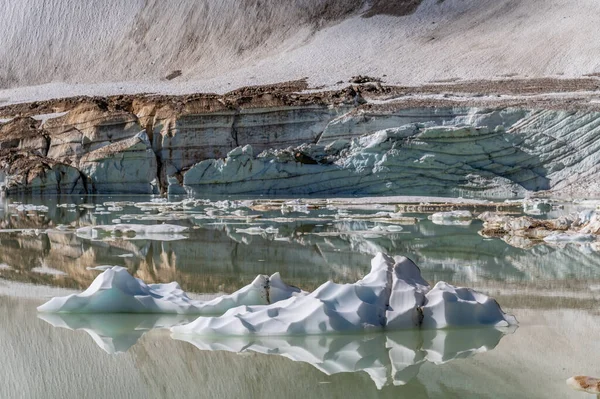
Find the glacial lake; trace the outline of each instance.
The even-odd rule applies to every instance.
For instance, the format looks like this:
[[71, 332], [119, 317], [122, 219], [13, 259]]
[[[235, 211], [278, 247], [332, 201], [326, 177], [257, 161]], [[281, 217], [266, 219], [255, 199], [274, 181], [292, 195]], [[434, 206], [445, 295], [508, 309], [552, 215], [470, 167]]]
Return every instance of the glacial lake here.
[[[0, 369], [0, 398], [266, 398], [583, 398], [592, 396], [569, 389], [564, 380], [574, 375], [600, 376], [597, 364], [600, 348], [596, 332], [600, 330], [600, 246], [595, 243], [514, 247], [500, 239], [482, 237], [480, 220], [435, 224], [423, 213], [398, 213], [394, 203], [316, 201], [229, 199], [161, 202], [150, 197], [107, 197], [4, 200], [0, 205], [0, 346], [3, 359]], [[83, 291], [100, 272], [88, 268], [120, 264], [147, 283], [178, 282], [184, 290], [200, 298], [233, 291], [251, 282], [256, 275], [280, 272], [286, 282], [310, 291], [329, 279], [340, 283], [356, 281], [368, 272], [371, 259], [378, 252], [410, 257], [422, 270], [424, 278], [432, 284], [441, 280], [457, 285], [475, 288], [496, 298], [505, 310], [519, 319], [518, 329], [462, 329], [438, 331], [406, 331], [357, 335], [255, 338], [173, 338], [167, 327], [193, 320], [194, 316], [160, 315], [39, 315], [35, 309], [51, 297]], [[155, 224], [164, 222], [189, 227], [185, 233], [157, 235], [89, 236], [75, 232], [79, 227], [120, 223]], [[555, 217], [561, 213], [580, 209], [580, 205], [566, 204], [564, 208], [544, 209], [538, 217]]]

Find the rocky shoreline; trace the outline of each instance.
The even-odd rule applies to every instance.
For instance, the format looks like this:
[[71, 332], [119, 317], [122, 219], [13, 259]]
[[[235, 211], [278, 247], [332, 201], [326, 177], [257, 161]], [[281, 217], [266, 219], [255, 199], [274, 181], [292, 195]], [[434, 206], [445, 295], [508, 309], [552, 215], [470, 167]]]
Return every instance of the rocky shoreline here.
[[599, 147], [594, 133], [600, 128], [600, 107], [595, 100], [600, 88], [600, 80], [593, 77], [575, 80], [538, 79], [532, 80], [449, 83], [415, 87], [384, 86], [377, 78], [355, 77], [345, 89], [325, 91], [309, 88], [305, 80], [242, 88], [223, 95], [211, 94], [172, 96], [146, 94], [108, 97], [80, 97], [11, 105], [0, 108], [0, 165], [4, 191], [8, 194], [191, 194], [348, 195], [419, 195], [520, 197], [534, 193], [558, 196], [586, 197], [600, 195], [600, 186], [597, 182]]

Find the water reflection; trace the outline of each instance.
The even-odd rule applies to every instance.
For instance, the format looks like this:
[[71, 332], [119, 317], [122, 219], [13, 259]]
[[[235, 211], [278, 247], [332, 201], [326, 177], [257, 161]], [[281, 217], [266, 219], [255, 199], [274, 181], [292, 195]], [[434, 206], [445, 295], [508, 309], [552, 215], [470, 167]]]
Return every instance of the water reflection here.
[[168, 328], [178, 325], [188, 323], [194, 320], [194, 316], [178, 315], [150, 315], [128, 314], [61, 314], [39, 313], [37, 317], [57, 328], [63, 328], [71, 330], [81, 330], [89, 334], [97, 345], [108, 354], [117, 354], [126, 352], [147, 332], [154, 329]]
[[494, 349], [505, 334], [513, 331], [491, 328], [482, 329], [424, 330], [401, 331], [359, 336], [316, 336], [256, 338], [244, 337], [212, 340], [201, 336], [181, 335], [173, 335], [174, 339], [185, 341], [204, 351], [226, 351], [241, 354], [249, 352], [282, 356], [297, 362], [306, 362], [328, 376], [340, 373], [366, 372], [379, 389], [388, 385], [405, 385], [417, 376], [422, 365], [429, 362], [438, 365], [457, 359], [466, 358]]
[[[424, 277], [433, 282], [443, 280], [460, 285], [501, 288], [539, 285], [543, 280], [570, 279], [579, 290], [581, 284], [600, 285], [600, 255], [589, 244], [558, 247], [540, 245], [530, 249], [515, 248], [498, 239], [487, 239], [477, 234], [482, 224], [476, 220], [468, 225], [437, 225], [428, 220], [425, 215], [382, 217], [381, 213], [393, 214], [394, 208], [386, 205], [376, 209], [338, 209], [289, 206], [282, 215], [282, 205], [268, 207], [250, 206], [222, 209], [209, 202], [186, 207], [179, 203], [156, 206], [151, 203], [120, 202], [117, 206], [106, 206], [100, 201], [98, 205], [90, 204], [63, 207], [50, 205], [47, 212], [38, 210], [19, 211], [13, 207], [5, 208], [0, 235], [0, 263], [7, 266], [0, 269], [0, 278], [82, 289], [88, 286], [98, 273], [86, 268], [104, 265], [126, 266], [132, 274], [150, 283], [178, 281], [185, 290], [195, 292], [231, 292], [246, 284], [258, 274], [270, 274], [278, 270], [292, 284], [311, 290], [328, 279], [340, 282], [354, 282], [368, 271], [370, 258], [377, 252], [408, 256], [422, 268]], [[110, 224], [116, 221], [127, 223], [159, 223], [164, 221], [189, 227], [185, 235], [173, 241], [148, 239], [133, 240], [128, 237], [105, 237], [98, 239], [78, 236], [75, 231], [78, 227], [99, 224]], [[65, 273], [43, 274], [39, 270], [53, 270]]]
[[[268, 337], [227, 337], [220, 338], [173, 334], [172, 338], [190, 343], [202, 351], [223, 351], [241, 354], [252, 352], [260, 354], [281, 356], [296, 362], [308, 363], [328, 376], [340, 373], [366, 372], [379, 390], [386, 385], [405, 385], [417, 376], [422, 365], [428, 363], [439, 365], [458, 359], [466, 358], [494, 349], [505, 334], [510, 333], [515, 329], [480, 328], [476, 329], [433, 330], [414, 330], [362, 335], [343, 335]], [[154, 329], [167, 328], [192, 321], [193, 317], [181, 315], [38, 314], [39, 318], [55, 327], [85, 331], [102, 350], [109, 354], [125, 353], [147, 332]]]

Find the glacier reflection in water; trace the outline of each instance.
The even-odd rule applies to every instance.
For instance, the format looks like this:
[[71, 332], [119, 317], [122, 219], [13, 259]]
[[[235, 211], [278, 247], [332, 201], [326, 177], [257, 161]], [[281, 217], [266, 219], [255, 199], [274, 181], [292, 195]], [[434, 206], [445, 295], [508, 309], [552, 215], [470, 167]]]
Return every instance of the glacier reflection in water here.
[[[188, 342], [203, 351], [223, 351], [241, 354], [251, 352], [267, 355], [278, 355], [296, 362], [308, 363], [328, 376], [341, 373], [366, 372], [379, 389], [387, 385], [404, 385], [416, 377], [421, 366], [426, 363], [438, 365], [457, 359], [466, 358], [492, 350], [497, 346], [504, 335], [513, 332], [516, 327], [508, 329], [487, 328], [435, 330], [413, 330], [357, 335], [332, 335], [257, 337], [234, 337], [218, 338], [173, 334], [172, 339]], [[86, 332], [102, 350], [111, 355], [127, 352], [147, 332], [154, 329], [163, 329], [189, 322], [195, 317], [180, 315], [89, 314], [37, 314], [39, 318], [56, 327]]]

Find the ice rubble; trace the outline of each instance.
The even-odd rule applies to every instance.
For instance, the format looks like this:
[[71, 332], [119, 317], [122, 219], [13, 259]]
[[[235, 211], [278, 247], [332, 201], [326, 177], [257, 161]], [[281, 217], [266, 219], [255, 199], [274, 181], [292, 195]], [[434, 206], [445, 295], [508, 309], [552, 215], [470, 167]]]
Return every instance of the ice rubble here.
[[130, 275], [126, 268], [116, 266], [106, 270], [95, 279], [87, 290], [80, 294], [74, 294], [63, 297], [56, 297], [39, 307], [38, 311], [48, 313], [152, 313], [195, 314], [221, 314], [231, 308], [243, 305], [267, 305], [270, 300], [277, 301], [285, 299], [301, 292], [295, 287], [287, 286], [281, 279], [277, 273], [270, 277], [261, 275], [256, 278], [252, 283], [229, 295], [224, 295], [209, 301], [197, 301], [189, 298], [176, 282], [165, 284], [146, 284], [141, 280]]
[[[555, 219], [537, 219], [525, 216], [517, 217], [491, 212], [485, 212], [478, 217], [484, 222], [481, 233], [485, 236], [501, 237], [511, 245], [516, 242], [521, 242], [525, 245], [531, 246], [537, 243], [544, 242], [551, 244], [557, 244], [569, 242], [577, 243], [597, 241], [600, 234], [600, 213], [596, 210], [585, 210], [578, 213], [571, 213]], [[514, 238], [521, 239], [518, 241]]]
[[459, 288], [440, 282], [432, 289], [421, 276], [420, 270], [409, 258], [401, 257], [396, 260], [379, 252], [372, 260], [370, 273], [354, 284], [340, 284], [326, 282], [311, 293], [302, 292], [298, 288], [286, 285], [277, 273], [271, 276], [260, 275], [249, 285], [230, 295], [225, 295], [207, 302], [195, 301], [189, 298], [176, 283], [148, 285], [130, 275], [123, 267], [114, 267], [103, 272], [83, 294], [52, 299], [37, 309], [42, 312], [83, 313], [142, 313], [223, 314], [218, 317], [200, 317], [190, 324], [173, 327], [172, 331], [177, 334], [244, 336], [242, 335], [305, 335], [329, 333], [342, 333], [400, 329], [491, 326], [506, 327], [517, 324], [515, 318], [503, 312], [495, 300], [467, 288]]

